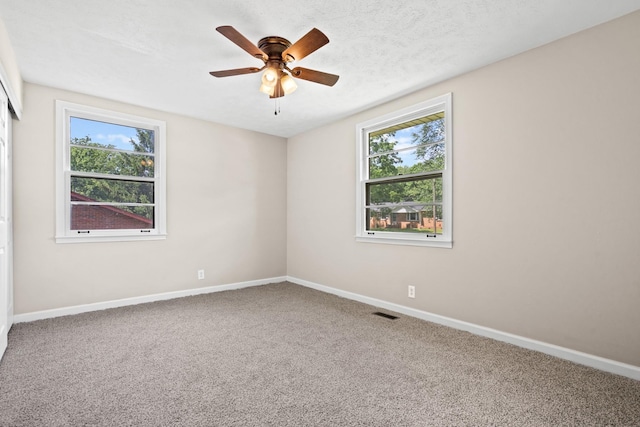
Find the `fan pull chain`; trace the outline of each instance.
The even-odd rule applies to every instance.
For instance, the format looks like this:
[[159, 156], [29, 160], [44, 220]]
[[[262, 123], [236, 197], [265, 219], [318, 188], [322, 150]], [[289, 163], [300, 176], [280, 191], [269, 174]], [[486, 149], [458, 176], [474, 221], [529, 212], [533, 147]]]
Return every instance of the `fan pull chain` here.
[[274, 102], [274, 115], [278, 116], [277, 115], [281, 112], [280, 108], [280, 104], [278, 99], [277, 98]]

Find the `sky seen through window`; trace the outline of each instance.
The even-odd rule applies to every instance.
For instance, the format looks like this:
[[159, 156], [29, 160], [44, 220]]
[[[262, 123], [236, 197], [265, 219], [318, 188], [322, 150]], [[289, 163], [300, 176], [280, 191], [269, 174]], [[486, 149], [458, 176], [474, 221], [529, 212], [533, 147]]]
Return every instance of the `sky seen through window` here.
[[131, 138], [138, 143], [136, 128], [110, 123], [96, 121], [74, 117], [70, 118], [70, 135], [71, 139], [76, 138], [82, 138], [89, 136], [92, 142], [107, 145], [112, 144], [114, 148], [129, 151], [133, 150], [133, 146], [130, 142]]

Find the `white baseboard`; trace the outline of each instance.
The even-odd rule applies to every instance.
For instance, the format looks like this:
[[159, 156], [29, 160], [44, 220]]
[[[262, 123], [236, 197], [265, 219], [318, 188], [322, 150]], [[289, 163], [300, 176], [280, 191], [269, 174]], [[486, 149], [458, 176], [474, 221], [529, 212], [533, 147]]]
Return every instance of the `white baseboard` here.
[[640, 381], [640, 367], [612, 360], [566, 348], [493, 329], [443, 316], [368, 297], [315, 283], [294, 277], [288, 276], [287, 281], [317, 290], [403, 314], [456, 329], [466, 331], [481, 336], [486, 337], [518, 346], [524, 348], [537, 351], [576, 363], [588, 366], [597, 369], [631, 378]]
[[197, 295], [238, 289], [275, 283], [283, 282], [288, 279], [284, 276], [271, 278], [221, 285], [177, 291], [142, 296], [108, 301], [54, 309], [47, 310], [14, 315], [12, 322], [17, 323], [27, 322], [57, 317], [107, 309], [171, 299]]

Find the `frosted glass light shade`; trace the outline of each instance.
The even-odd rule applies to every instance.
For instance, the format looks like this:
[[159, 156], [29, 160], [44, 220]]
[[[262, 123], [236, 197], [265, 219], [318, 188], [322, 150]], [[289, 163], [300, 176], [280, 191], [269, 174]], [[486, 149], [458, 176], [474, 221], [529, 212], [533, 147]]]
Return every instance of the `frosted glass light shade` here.
[[268, 86], [264, 84], [262, 84], [259, 90], [264, 93], [270, 96], [273, 96], [275, 89], [275, 85], [273, 86]]
[[281, 78], [281, 85], [285, 95], [287, 95], [293, 92], [297, 89], [297, 85], [292, 77], [287, 74], [284, 74]]
[[262, 84], [266, 86], [273, 87], [274, 87], [278, 79], [278, 73], [276, 69], [272, 68], [267, 68], [264, 73], [262, 77]]

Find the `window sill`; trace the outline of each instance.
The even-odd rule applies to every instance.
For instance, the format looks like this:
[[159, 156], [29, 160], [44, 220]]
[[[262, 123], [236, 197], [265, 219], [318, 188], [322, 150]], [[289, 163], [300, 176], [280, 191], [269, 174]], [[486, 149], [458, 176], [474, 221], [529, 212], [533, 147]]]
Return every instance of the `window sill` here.
[[115, 242], [136, 241], [165, 240], [167, 236], [166, 234], [154, 234], [150, 235], [105, 235], [83, 236], [56, 236], [55, 241], [62, 244], [101, 242]]
[[355, 239], [357, 242], [366, 243], [391, 244], [392, 245], [417, 246], [444, 248], [452, 248], [452, 242], [443, 240], [425, 240], [413, 238], [392, 237], [384, 236], [356, 236]]

